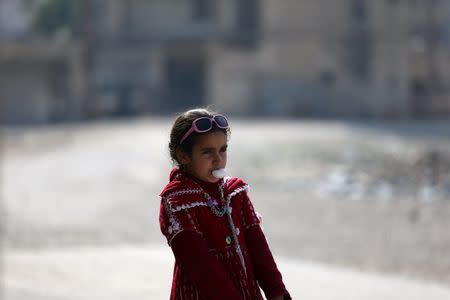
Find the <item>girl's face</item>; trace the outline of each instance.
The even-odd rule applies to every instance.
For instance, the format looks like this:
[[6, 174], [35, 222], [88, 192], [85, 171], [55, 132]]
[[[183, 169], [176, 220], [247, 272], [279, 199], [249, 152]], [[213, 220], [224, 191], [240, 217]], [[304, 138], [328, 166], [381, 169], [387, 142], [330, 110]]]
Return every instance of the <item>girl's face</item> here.
[[227, 161], [227, 138], [226, 134], [220, 131], [214, 131], [199, 136], [196, 142], [193, 146], [191, 155], [182, 152], [179, 156], [180, 163], [185, 167], [187, 172], [199, 179], [204, 181], [213, 183], [219, 180], [212, 175], [212, 171], [221, 168], [225, 168]]

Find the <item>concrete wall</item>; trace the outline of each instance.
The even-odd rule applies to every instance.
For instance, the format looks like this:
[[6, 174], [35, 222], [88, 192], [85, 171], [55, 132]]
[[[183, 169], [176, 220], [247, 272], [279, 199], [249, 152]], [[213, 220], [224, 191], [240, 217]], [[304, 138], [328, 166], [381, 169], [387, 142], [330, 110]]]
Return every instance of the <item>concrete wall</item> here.
[[71, 119], [81, 118], [82, 92], [84, 84], [78, 61], [80, 52], [77, 45], [73, 44], [55, 46], [39, 43], [20, 43], [5, 42], [0, 44], [0, 123], [43, 123]]
[[[84, 116], [100, 116], [128, 111], [132, 113], [157, 112], [162, 105], [168, 108], [173, 104], [181, 109], [180, 103], [167, 102], [172, 88], [169, 76], [170, 60], [174, 60], [204, 64], [196, 82], [204, 91], [197, 93], [202, 100], [196, 101], [191, 96], [185, 106], [210, 103], [222, 110], [235, 113], [256, 113], [301, 116], [344, 116], [409, 117], [417, 100], [412, 100], [411, 81], [418, 78], [424, 81], [430, 80], [430, 57], [426, 42], [413, 31], [427, 24], [429, 17], [424, 9], [430, 3], [425, 0], [412, 1], [328, 0], [262, 0], [254, 2], [256, 6], [254, 36], [248, 36], [245, 28], [239, 28], [239, 19], [245, 4], [237, 0], [214, 0], [210, 15], [203, 18], [195, 15], [191, 0], [97, 0], [91, 2], [92, 8], [90, 22], [93, 29], [81, 45], [69, 51], [63, 47], [32, 47], [11, 61], [10, 56], [3, 54], [3, 67], [0, 71], [5, 86], [0, 92], [10, 97], [17, 92], [17, 98], [25, 99], [35, 95], [36, 107], [29, 106], [30, 111], [36, 110], [36, 121], [56, 118], [64, 111], [73, 118]], [[450, 79], [449, 41], [435, 44], [433, 64], [442, 82], [441, 94], [432, 101], [446, 104]], [[450, 22], [450, 1], [437, 1], [436, 23]], [[18, 90], [20, 80], [25, 80], [32, 89]], [[13, 107], [13, 102], [2, 100], [3, 107]], [[4, 117], [12, 117], [15, 113], [3, 113]], [[64, 83], [55, 85], [55, 79]], [[22, 110], [23, 115], [33, 115]], [[432, 103], [426, 99], [420, 103]], [[182, 89], [178, 98], [183, 98]], [[91, 37], [95, 43], [89, 44]], [[56, 40], [49, 43], [56, 45]]]

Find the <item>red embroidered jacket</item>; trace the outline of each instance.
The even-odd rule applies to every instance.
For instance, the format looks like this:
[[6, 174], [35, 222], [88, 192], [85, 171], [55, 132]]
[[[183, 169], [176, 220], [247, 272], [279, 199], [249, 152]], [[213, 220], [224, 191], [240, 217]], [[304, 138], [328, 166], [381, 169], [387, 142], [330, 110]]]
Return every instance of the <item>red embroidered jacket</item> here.
[[[173, 252], [175, 257], [175, 262], [171, 294], [170, 299], [196, 299], [201, 300], [242, 299], [251, 300], [263, 299], [260, 290], [260, 286], [268, 299], [276, 296], [283, 295], [285, 299], [291, 299], [285, 287], [260, 226], [260, 222], [247, 195], [248, 186], [239, 178], [226, 178], [214, 184], [204, 182], [191, 177], [177, 169], [173, 169], [170, 175], [170, 182], [161, 192], [160, 223], [161, 230]], [[219, 184], [223, 189], [225, 199], [229, 206], [228, 213], [223, 210], [224, 206], [221, 202], [219, 191]], [[220, 212], [226, 212], [221, 216]]]

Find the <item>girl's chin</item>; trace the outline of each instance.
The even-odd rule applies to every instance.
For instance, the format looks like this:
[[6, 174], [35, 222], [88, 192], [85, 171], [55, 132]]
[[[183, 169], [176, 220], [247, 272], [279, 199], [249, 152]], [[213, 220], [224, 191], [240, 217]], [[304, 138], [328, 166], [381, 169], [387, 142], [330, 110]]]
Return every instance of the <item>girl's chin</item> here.
[[206, 181], [211, 183], [215, 183], [219, 181], [220, 179], [215, 178], [214, 176], [210, 175], [207, 179]]

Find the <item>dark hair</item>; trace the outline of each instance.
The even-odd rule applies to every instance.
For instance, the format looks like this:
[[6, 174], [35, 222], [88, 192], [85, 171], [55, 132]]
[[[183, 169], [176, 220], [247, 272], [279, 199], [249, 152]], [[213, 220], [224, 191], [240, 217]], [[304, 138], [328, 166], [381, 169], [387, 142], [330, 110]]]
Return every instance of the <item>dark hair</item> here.
[[[173, 162], [178, 166], [181, 166], [177, 159], [176, 154], [177, 148], [184, 152], [190, 154], [192, 153], [192, 149], [197, 140], [198, 136], [203, 135], [200, 133], [194, 132], [185, 139], [181, 145], [180, 141], [184, 135], [190, 128], [194, 120], [200, 117], [211, 117], [217, 113], [205, 108], [195, 108], [197, 109], [192, 109], [180, 114], [176, 119], [172, 127], [170, 135], [169, 148], [170, 156]], [[213, 128], [206, 133], [217, 131], [222, 131], [229, 139], [230, 130], [229, 128], [225, 129], [219, 128], [213, 121]]]

